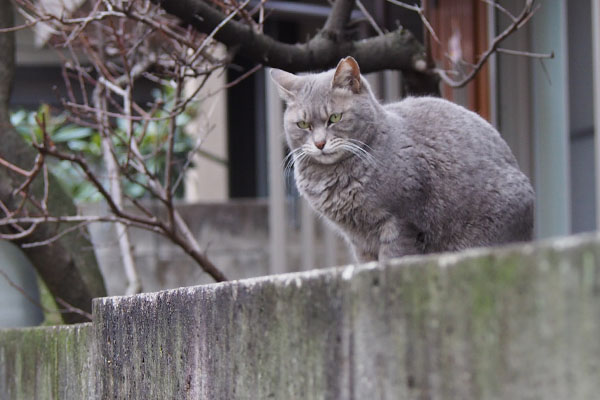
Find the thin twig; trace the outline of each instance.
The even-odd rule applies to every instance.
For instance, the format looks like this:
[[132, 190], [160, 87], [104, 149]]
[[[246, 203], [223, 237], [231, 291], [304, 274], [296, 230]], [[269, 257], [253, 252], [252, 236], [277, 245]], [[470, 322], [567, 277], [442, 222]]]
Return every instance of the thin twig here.
[[6, 28], [0, 28], [0, 34], [14, 32], [23, 30], [28, 29], [42, 22], [45, 22], [50, 20], [53, 19], [54, 18], [50, 17], [50, 16], [44, 19], [41, 18], [32, 20], [24, 24], [12, 27]]
[[517, 19], [514, 15], [501, 5], [498, 2], [490, 0], [480, 0], [483, 2], [496, 8], [500, 11], [506, 15], [513, 21]]
[[37, 227], [39, 225], [36, 223], [32, 223], [27, 229], [23, 230], [18, 233], [12, 234], [4, 233], [0, 233], [0, 238], [4, 240], [8, 240], [9, 241], [22, 239], [32, 234]]
[[193, 61], [200, 55], [208, 44], [217, 33], [241, 10], [246, 7], [250, 0], [246, 0], [218, 24], [212, 31], [205, 39], [200, 46], [195, 52], [191, 59]]
[[[159, 232], [160, 228], [158, 221], [147, 221], [149, 222], [134, 221], [128, 218], [113, 215], [95, 216], [83, 216], [79, 215], [63, 216], [57, 216], [45, 215], [43, 216], [20, 216], [16, 217], [0, 218], [0, 226], [11, 225], [17, 223], [29, 223], [33, 224], [50, 223], [89, 223], [101, 222], [112, 223], [122, 223], [131, 226], [150, 231]], [[2, 233], [0, 233], [0, 238], [4, 237]]]
[[238, 84], [242, 81], [246, 79], [250, 76], [255, 73], [263, 67], [263, 65], [262, 64], [258, 64], [234, 80], [226, 84], [220, 88], [215, 91], [210, 93], [207, 97], [213, 96], [221, 91], [232, 87]]
[[441, 45], [441, 42], [425, 15], [422, 7], [416, 6], [417, 5], [412, 6], [403, 2], [396, 0], [385, 0], [395, 5], [399, 6], [417, 13], [419, 16], [422, 22], [430, 34], [434, 39], [437, 43]]
[[55, 301], [65, 308], [57, 310], [61, 313], [75, 313], [83, 316], [87, 318], [92, 322], [93, 318], [92, 314], [85, 311], [70, 304], [61, 298], [57, 296], [55, 296]]
[[41, 170], [44, 164], [44, 159], [43, 155], [39, 154], [36, 157], [34, 167], [31, 171], [29, 171], [27, 175], [27, 179], [17, 188], [12, 192], [13, 196], [18, 193], [25, 193], [30, 184], [31, 184]]
[[48, 167], [44, 162], [43, 167], [43, 176], [44, 184], [43, 195], [41, 203], [42, 208], [45, 210], [49, 209], [48, 208], [48, 204], [49, 192], [50, 192], [49, 187], [49, 180]]
[[264, 4], [265, 4], [267, 0], [261, 0], [259, 6], [259, 14], [258, 29], [257, 29], [259, 33], [263, 33], [263, 27], [265, 19]]
[[4, 159], [5, 158], [0, 157], [0, 165], [1, 165], [23, 176], [28, 177], [29, 177], [31, 171], [27, 171], [11, 163]]
[[361, 0], [356, 0], [356, 4], [360, 10], [366, 17], [373, 29], [376, 31], [379, 36], [383, 36], [384, 34], [383, 30], [381, 29], [375, 20], [371, 15], [366, 8], [362, 3]]
[[548, 53], [539, 53], [523, 51], [508, 49], [501, 48], [497, 48], [496, 50], [499, 54], [500, 53], [511, 55], [522, 56], [533, 58], [541, 58], [545, 59], [550, 58], [554, 58], [554, 52]]
[[[29, 248], [45, 246], [53, 243], [69, 233], [77, 230], [88, 225], [94, 221], [84, 221], [77, 224], [67, 228], [61, 231], [57, 234], [53, 236], [41, 241], [22, 243], [19, 245], [23, 248]], [[8, 239], [4, 235], [0, 235], [4, 239]], [[37, 225], [36, 223], [31, 225]]]
[[172, 191], [175, 192], [183, 180], [184, 175], [186, 170], [188, 169], [192, 162], [194, 155], [199, 151], [201, 146], [206, 138], [210, 130], [208, 130], [205, 134], [198, 137], [194, 146], [188, 153], [186, 160], [181, 169], [181, 171], [176, 181], [173, 185]]
[[[173, 193], [171, 190], [173, 182], [172, 173], [172, 166], [176, 131], [177, 127], [176, 122], [176, 118], [172, 118], [169, 122], [166, 154], [165, 161], [165, 166], [164, 189], [166, 196], [166, 203], [168, 218], [168, 225], [172, 230], [176, 229], [174, 216]], [[181, 70], [176, 70], [177, 75], [176, 80], [176, 85], [174, 101], [175, 105], [178, 102], [181, 96], [183, 88], [183, 80], [181, 76]]]

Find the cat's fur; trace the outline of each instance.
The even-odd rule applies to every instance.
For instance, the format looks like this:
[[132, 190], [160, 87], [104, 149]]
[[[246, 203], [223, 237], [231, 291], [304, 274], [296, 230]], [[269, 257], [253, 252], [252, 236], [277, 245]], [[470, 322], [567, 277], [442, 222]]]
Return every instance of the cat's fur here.
[[[520, 170], [510, 149], [495, 129], [478, 115], [446, 100], [431, 97], [407, 98], [397, 103], [382, 105], [374, 97], [355, 60], [348, 57], [340, 61], [336, 69], [321, 73], [297, 76], [280, 70], [272, 70], [271, 75], [287, 105], [284, 117], [285, 136], [293, 154], [297, 187], [315, 210], [336, 225], [352, 245], [359, 260], [366, 261], [406, 255], [458, 250], [467, 248], [530, 240], [532, 235], [534, 194], [528, 179]], [[342, 113], [340, 122], [331, 123], [327, 120], [335, 113]], [[302, 129], [296, 124], [301, 121], [308, 123], [309, 129]]]

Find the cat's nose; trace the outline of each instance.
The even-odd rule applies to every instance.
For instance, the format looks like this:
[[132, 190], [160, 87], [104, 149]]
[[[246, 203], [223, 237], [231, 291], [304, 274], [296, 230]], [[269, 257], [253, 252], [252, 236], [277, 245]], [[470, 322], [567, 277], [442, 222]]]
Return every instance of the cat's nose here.
[[325, 139], [320, 141], [315, 141], [314, 143], [316, 147], [320, 150], [322, 150], [324, 147], [326, 143]]

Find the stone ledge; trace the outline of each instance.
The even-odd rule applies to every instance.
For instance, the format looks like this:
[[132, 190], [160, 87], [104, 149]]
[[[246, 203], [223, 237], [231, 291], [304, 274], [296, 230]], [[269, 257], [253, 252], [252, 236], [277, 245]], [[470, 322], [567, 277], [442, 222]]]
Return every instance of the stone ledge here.
[[96, 335], [105, 342], [101, 349], [103, 386], [110, 394], [133, 398], [275, 398], [341, 399], [382, 398], [483, 399], [500, 398], [590, 398], [596, 395], [600, 364], [600, 292], [598, 236], [593, 235], [493, 250], [483, 249], [457, 254], [404, 258], [384, 267], [374, 264], [290, 274], [188, 288], [129, 297], [99, 299], [95, 301]]
[[[65, 394], [60, 397], [30, 397], [26, 398], [211, 399], [498, 399], [587, 399], [597, 397], [600, 365], [600, 236], [587, 235], [498, 249], [479, 249], [460, 253], [394, 260], [385, 266], [373, 264], [328, 269], [171, 290], [134, 296], [95, 299], [93, 324], [64, 330], [80, 331], [78, 346], [87, 346], [87, 351], [75, 351], [61, 344], [65, 360], [76, 357], [69, 365], [91, 365], [73, 372], [74, 381], [55, 378], [64, 375], [62, 364], [47, 381], [30, 374], [19, 381], [23, 387], [34, 381]], [[0, 331], [0, 398], [7, 392], [7, 388], [20, 356], [9, 355], [24, 352], [45, 353], [45, 342], [27, 339], [34, 330], [24, 330], [20, 340], [18, 331]], [[59, 336], [60, 328], [42, 335]], [[40, 356], [52, 360], [52, 353]], [[29, 351], [22, 342], [31, 343]], [[87, 389], [88, 397], [80, 396]]]

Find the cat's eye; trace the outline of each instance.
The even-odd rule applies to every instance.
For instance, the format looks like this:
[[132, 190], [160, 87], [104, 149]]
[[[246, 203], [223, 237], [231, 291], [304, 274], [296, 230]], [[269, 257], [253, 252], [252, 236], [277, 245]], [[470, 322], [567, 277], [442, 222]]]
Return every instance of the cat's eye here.
[[342, 113], [334, 113], [330, 115], [328, 122], [331, 124], [336, 123], [340, 121], [342, 117]]
[[308, 129], [310, 128], [310, 124], [308, 122], [304, 121], [299, 121], [297, 124], [298, 127], [302, 129]]

